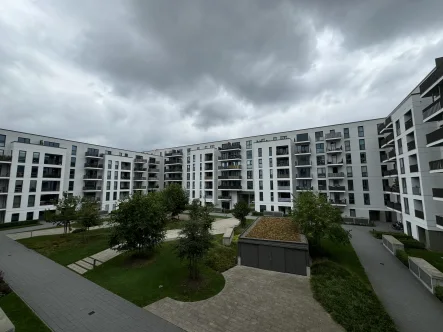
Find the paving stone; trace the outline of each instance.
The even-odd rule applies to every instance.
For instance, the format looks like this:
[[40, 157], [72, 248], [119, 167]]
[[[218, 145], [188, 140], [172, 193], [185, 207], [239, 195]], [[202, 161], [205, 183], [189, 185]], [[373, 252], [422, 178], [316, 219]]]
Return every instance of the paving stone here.
[[83, 269], [89, 270], [93, 269], [93, 265], [89, 263], [82, 260], [75, 262], [76, 265], [80, 265], [78, 266], [85, 268]]
[[69, 265], [68, 264], [68, 268], [69, 268], [74, 271], [80, 274], [83, 274], [87, 272], [88, 270], [74, 263]]
[[94, 259], [96, 259], [104, 263], [105, 262], [117, 256], [122, 253], [116, 250], [112, 249], [107, 249], [103, 251], [98, 253], [91, 256], [90, 257]]
[[90, 257], [87, 257], [82, 260], [84, 261], [91, 264], [92, 265], [94, 265], [94, 261], [95, 261], [95, 266], [98, 266], [102, 264], [102, 262], [96, 259], [94, 260], [94, 259]]

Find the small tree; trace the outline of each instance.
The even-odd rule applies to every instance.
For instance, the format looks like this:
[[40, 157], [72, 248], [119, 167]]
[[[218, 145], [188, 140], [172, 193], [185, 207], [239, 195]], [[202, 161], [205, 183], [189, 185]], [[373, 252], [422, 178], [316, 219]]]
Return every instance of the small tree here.
[[250, 210], [248, 203], [244, 201], [240, 201], [235, 204], [233, 209], [232, 212], [233, 216], [239, 220], [240, 222], [241, 227], [245, 227], [246, 225], [246, 216], [249, 214]]
[[78, 211], [80, 207], [81, 197], [77, 196], [70, 195], [69, 196], [67, 192], [63, 193], [63, 197], [55, 201], [54, 204], [56, 208], [56, 214], [46, 214], [47, 221], [54, 223], [62, 223], [64, 227], [64, 234], [67, 233], [71, 223], [77, 220], [78, 216]]
[[350, 233], [342, 228], [342, 218], [340, 210], [329, 203], [326, 196], [312, 192], [302, 192], [297, 195], [294, 201], [294, 207], [292, 213], [292, 217], [294, 222], [302, 233], [308, 238], [311, 247], [319, 247], [322, 239], [328, 239], [337, 243], [347, 243], [350, 237]]
[[189, 277], [194, 280], [199, 278], [199, 264], [206, 254], [212, 245], [212, 235], [210, 234], [211, 224], [214, 218], [210, 216], [210, 209], [205, 206], [201, 206], [198, 201], [193, 201], [190, 208], [190, 219], [184, 222], [184, 226], [180, 232], [176, 248], [179, 258], [188, 261]]
[[167, 219], [167, 215], [162, 194], [155, 192], [151, 192], [146, 195], [136, 194], [125, 200], [119, 203], [119, 208], [111, 213], [110, 222], [112, 226], [110, 241], [110, 246], [116, 248], [121, 251], [138, 251], [139, 253], [152, 251], [164, 240], [165, 234], [165, 227]]
[[99, 209], [100, 209], [99, 204], [96, 200], [84, 197], [81, 202], [81, 206], [78, 212], [78, 221], [82, 227], [88, 230], [90, 227], [97, 226], [101, 224], [100, 220]]
[[176, 216], [185, 210], [189, 200], [187, 193], [179, 184], [169, 184], [162, 192], [164, 197], [165, 205], [167, 209], [168, 213], [170, 213], [172, 217]]

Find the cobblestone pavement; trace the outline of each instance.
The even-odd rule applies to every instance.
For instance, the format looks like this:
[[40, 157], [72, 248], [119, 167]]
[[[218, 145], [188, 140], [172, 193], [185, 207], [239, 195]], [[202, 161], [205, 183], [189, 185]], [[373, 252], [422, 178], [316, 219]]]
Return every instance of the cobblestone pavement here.
[[223, 290], [214, 297], [207, 300], [195, 302], [179, 302], [167, 297], [144, 308], [187, 331], [200, 332], [228, 332], [232, 331], [241, 332], [273, 332], [290, 331], [329, 332], [344, 331], [325, 311], [313, 298], [311, 291], [308, 277], [299, 276], [240, 266], [237, 266], [223, 273], [226, 280], [226, 284]]

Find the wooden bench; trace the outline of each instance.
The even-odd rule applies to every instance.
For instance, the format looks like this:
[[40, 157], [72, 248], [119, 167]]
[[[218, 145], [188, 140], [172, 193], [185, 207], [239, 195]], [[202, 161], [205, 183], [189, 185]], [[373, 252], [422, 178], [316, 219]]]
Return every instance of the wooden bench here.
[[385, 247], [386, 248], [394, 255], [395, 255], [397, 250], [404, 250], [404, 245], [398, 240], [392, 236], [390, 235], [382, 235], [382, 242]]
[[435, 292], [435, 286], [443, 286], [443, 273], [436, 268], [424, 259], [416, 257], [409, 257], [408, 259], [409, 265], [409, 269], [414, 276], [418, 278], [429, 291], [433, 293]]
[[227, 228], [223, 236], [223, 245], [228, 246], [230, 246], [231, 243], [234, 235], [234, 228]]

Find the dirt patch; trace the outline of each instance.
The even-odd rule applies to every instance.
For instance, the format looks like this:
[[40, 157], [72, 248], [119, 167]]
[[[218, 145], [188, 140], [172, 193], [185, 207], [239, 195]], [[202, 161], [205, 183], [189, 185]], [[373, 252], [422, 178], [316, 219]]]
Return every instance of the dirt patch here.
[[288, 241], [300, 241], [300, 236], [296, 227], [291, 219], [287, 218], [265, 217], [260, 219], [256, 225], [252, 228], [246, 236], [248, 238], [253, 238], [273, 240]]
[[155, 255], [153, 254], [133, 254], [135, 255], [130, 255], [126, 258], [124, 262], [124, 266], [130, 268], [140, 268], [151, 264], [155, 259]]

